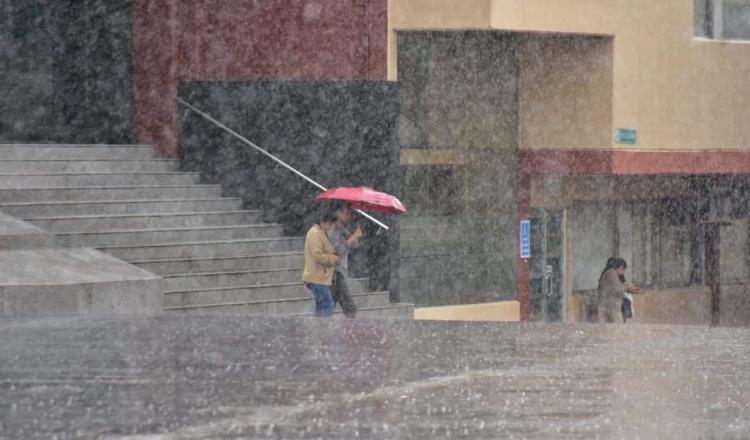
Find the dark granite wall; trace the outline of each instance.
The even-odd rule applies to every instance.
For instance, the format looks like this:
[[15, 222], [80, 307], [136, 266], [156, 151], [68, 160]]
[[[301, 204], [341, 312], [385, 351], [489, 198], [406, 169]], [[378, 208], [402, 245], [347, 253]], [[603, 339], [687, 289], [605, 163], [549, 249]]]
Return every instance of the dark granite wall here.
[[[397, 136], [398, 107], [396, 85], [385, 81], [297, 81], [217, 82], [188, 81], [180, 83], [178, 95], [326, 187], [365, 185], [400, 196], [402, 179], [399, 164], [399, 146]], [[261, 154], [251, 149], [194, 113], [180, 108], [180, 159], [184, 170], [200, 171], [205, 182], [223, 184], [225, 195], [243, 197], [245, 207], [264, 209], [265, 220], [284, 224], [286, 234], [303, 235], [315, 219], [315, 197], [319, 190]], [[390, 233], [377, 233], [377, 228], [363, 218], [357, 219], [366, 229], [366, 243], [352, 261], [353, 276], [370, 276], [374, 288], [391, 290], [395, 300], [399, 287], [392, 266], [398, 263], [398, 217], [378, 215], [380, 219], [394, 227]]]
[[0, 74], [4, 80], [0, 82], [0, 140], [46, 140], [64, 142], [98, 142], [125, 143], [131, 141], [132, 123], [132, 9], [130, 0], [0, 0]]

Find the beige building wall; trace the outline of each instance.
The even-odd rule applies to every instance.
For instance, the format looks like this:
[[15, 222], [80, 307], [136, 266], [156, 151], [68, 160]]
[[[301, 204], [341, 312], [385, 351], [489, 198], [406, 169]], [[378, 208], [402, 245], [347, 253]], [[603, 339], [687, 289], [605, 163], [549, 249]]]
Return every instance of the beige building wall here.
[[[613, 141], [615, 128], [632, 128], [638, 131], [638, 149], [746, 149], [750, 147], [750, 42], [724, 42], [693, 38], [693, 2], [687, 0], [389, 0], [389, 78], [395, 80], [397, 57], [395, 31], [423, 29], [441, 30], [460, 29], [481, 29], [607, 35], [613, 36], [612, 120], [610, 136], [605, 146], [619, 148]], [[545, 139], [537, 145], [577, 148], [589, 146], [590, 142], [581, 145], [557, 143]], [[535, 147], [534, 143], [525, 143], [527, 147]]]
[[519, 120], [520, 148], [607, 148], [611, 146], [612, 120], [612, 39], [607, 37], [546, 35], [542, 34], [523, 34], [519, 41]]
[[419, 320], [465, 321], [520, 321], [520, 304], [517, 300], [500, 302], [450, 306], [416, 308], [414, 314], [414, 319]]

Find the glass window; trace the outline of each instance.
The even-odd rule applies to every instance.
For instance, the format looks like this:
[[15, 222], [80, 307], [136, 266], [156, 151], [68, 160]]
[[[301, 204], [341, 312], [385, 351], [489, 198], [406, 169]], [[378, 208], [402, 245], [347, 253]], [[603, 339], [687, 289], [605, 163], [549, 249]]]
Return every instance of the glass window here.
[[575, 291], [595, 290], [602, 270], [608, 258], [614, 256], [615, 231], [613, 211], [614, 205], [608, 203], [590, 202], [578, 202], [574, 207], [573, 220], [573, 258], [574, 270], [573, 287]]
[[691, 253], [691, 229], [687, 226], [680, 226], [670, 225], [658, 228], [659, 240], [659, 258], [660, 266], [659, 270], [660, 280], [660, 285], [664, 287], [677, 286], [675, 287], [687, 286], [691, 284], [691, 275], [693, 267], [693, 256]]
[[627, 279], [641, 286], [655, 288], [684, 287], [702, 283], [703, 253], [702, 249], [703, 235], [699, 224], [692, 216], [697, 207], [687, 199], [663, 199], [615, 204], [603, 202], [578, 203], [575, 208], [573, 223], [574, 291], [595, 289], [599, 275], [608, 257], [615, 256], [625, 258], [629, 265]]
[[723, 30], [721, 39], [730, 39], [745, 40], [750, 39], [750, 0], [722, 0], [723, 9], [722, 13], [723, 21]]
[[694, 35], [700, 37], [719, 39], [750, 40], [750, 0], [694, 0]]
[[662, 287], [682, 287], [700, 283], [702, 278], [702, 255], [700, 251], [702, 236], [699, 225], [691, 216], [696, 210], [690, 200], [682, 199], [663, 199], [632, 204], [633, 217], [638, 233], [632, 235], [634, 253], [633, 270], [635, 281], [645, 286]]
[[709, 8], [711, 4], [711, 0], [694, 0], [694, 36], [701, 37], [710, 38], [712, 35], [710, 24], [711, 24], [711, 12]]
[[749, 223], [747, 218], [742, 219], [735, 219], [722, 227], [721, 234], [721, 279], [724, 284], [738, 284], [745, 283], [749, 280], [748, 265], [748, 229]]

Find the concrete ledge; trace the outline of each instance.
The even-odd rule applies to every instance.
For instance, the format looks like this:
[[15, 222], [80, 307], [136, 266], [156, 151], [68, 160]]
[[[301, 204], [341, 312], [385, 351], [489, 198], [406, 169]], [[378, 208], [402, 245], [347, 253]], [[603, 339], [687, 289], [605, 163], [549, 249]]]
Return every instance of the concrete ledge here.
[[34, 225], [4, 214], [0, 212], [0, 250], [19, 249], [27, 249], [52, 247], [52, 235], [47, 231]]
[[449, 306], [416, 308], [414, 311], [414, 319], [419, 320], [436, 320], [459, 321], [520, 321], [520, 302], [514, 301]]
[[32, 250], [20, 250], [0, 251], [0, 317], [106, 315], [155, 315], [163, 313], [163, 282], [160, 277], [93, 249], [36, 249]]
[[161, 282], [157, 280], [136, 280], [66, 285], [36, 285], [0, 287], [0, 317], [53, 317], [76, 316], [137, 315], [159, 315], [163, 313]]

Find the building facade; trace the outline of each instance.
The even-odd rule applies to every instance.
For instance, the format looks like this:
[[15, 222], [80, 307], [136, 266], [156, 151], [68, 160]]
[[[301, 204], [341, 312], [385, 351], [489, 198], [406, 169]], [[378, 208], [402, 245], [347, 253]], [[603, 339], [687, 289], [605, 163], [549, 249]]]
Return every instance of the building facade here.
[[[399, 82], [401, 94], [401, 161], [406, 171], [405, 196], [417, 210], [425, 208], [418, 232], [433, 224], [436, 238], [440, 227], [457, 230], [466, 255], [477, 255], [473, 240], [487, 245], [500, 236], [505, 243], [488, 251], [497, 261], [481, 256], [473, 267], [460, 269], [459, 278], [472, 279], [472, 270], [488, 274], [478, 292], [496, 290], [488, 295], [517, 296], [525, 319], [583, 321], [585, 305], [609, 256], [622, 256], [629, 262], [628, 278], [651, 292], [636, 299], [637, 319], [643, 322], [708, 323], [711, 313], [711, 285], [719, 279], [722, 324], [744, 323], [747, 318], [736, 313], [747, 302], [749, 248], [747, 199], [750, 168], [750, 26], [750, 1], [717, 1], [520, 0], [390, 0], [388, 78]], [[531, 258], [520, 258], [518, 250], [519, 222], [531, 219]], [[476, 217], [477, 204], [482, 214], [494, 218], [473, 229], [462, 226]], [[402, 228], [402, 243], [409, 241], [409, 231]], [[421, 252], [425, 259], [435, 258], [427, 251]]]
[[[740, 0], [309, 0], [295, 1], [143, 0], [99, 1], [0, 0], [0, 57], [7, 69], [1, 89], [0, 139], [82, 142], [135, 142], [156, 144], [163, 156], [178, 157], [188, 141], [194, 158], [227, 142], [184, 117], [174, 98], [184, 91], [209, 107], [214, 116], [248, 129], [253, 137], [281, 145], [293, 162], [309, 165], [332, 152], [360, 163], [349, 179], [386, 187], [404, 199], [411, 213], [400, 221], [393, 267], [404, 300], [427, 306], [519, 300], [523, 319], [582, 321], [586, 303], [608, 256], [623, 256], [629, 263], [628, 278], [652, 292], [637, 299], [638, 321], [700, 323], [711, 319], [712, 294], [721, 301], [721, 323], [743, 323], [747, 318], [730, 312], [744, 309], [750, 277], [750, 214], [746, 196], [750, 181], [750, 1]], [[284, 122], [299, 128], [301, 135], [265, 122], [264, 109], [290, 110], [283, 103], [297, 99], [304, 111], [285, 113]], [[250, 202], [248, 180], [218, 171], [214, 177]], [[530, 220], [530, 258], [520, 257], [520, 223]], [[365, 101], [341, 133], [335, 129], [351, 101]], [[336, 95], [341, 101], [331, 121], [318, 98]], [[181, 120], [194, 125], [190, 140], [181, 131]], [[376, 149], [381, 162], [367, 166]], [[226, 166], [238, 164], [229, 155]]]

